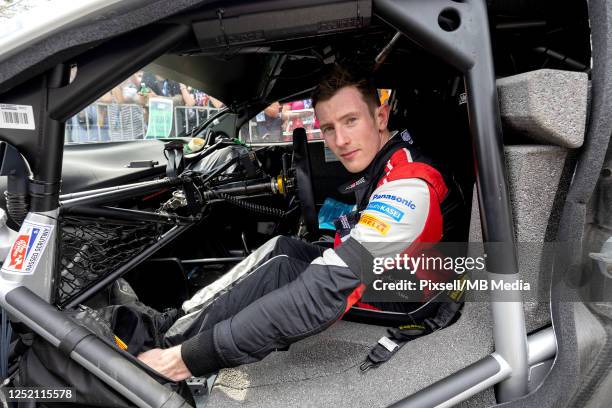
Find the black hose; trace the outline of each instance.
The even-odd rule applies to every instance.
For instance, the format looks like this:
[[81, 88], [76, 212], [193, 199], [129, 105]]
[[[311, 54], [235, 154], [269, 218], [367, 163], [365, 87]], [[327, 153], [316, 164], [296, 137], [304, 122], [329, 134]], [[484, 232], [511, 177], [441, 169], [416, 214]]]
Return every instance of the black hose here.
[[582, 63], [571, 58], [566, 55], [560, 53], [550, 49], [546, 47], [541, 46], [533, 49], [534, 52], [542, 54], [557, 60], [562, 63], [566, 64], [569, 68], [576, 69], [581, 71], [585, 71], [588, 67]]
[[249, 211], [266, 215], [268, 215], [280, 218], [286, 218], [291, 211], [284, 211], [280, 209], [263, 205], [253, 203], [242, 200], [225, 193], [215, 193], [216, 196], [232, 204]]
[[29, 207], [27, 198], [28, 198], [26, 194], [14, 193], [8, 192], [10, 191], [5, 191], [6, 205], [8, 214], [11, 220], [20, 226], [24, 220], [28, 212]]

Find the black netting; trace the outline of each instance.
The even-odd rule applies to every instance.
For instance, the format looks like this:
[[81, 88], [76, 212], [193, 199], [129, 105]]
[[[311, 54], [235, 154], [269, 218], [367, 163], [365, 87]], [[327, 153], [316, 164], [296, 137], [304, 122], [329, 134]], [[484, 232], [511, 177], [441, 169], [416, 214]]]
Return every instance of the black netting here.
[[153, 222], [142, 222], [112, 221], [81, 217], [65, 217], [61, 220], [60, 249], [60, 276], [57, 285], [57, 291], [56, 304], [64, 305], [81, 292], [96, 282], [125, 264], [135, 256], [157, 241], [168, 228]]

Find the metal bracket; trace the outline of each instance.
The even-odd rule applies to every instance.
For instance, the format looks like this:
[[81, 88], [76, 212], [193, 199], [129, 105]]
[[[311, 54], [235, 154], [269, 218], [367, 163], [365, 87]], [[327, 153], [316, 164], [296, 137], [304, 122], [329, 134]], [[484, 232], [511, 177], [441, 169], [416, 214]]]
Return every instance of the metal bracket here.
[[194, 377], [186, 380], [187, 387], [188, 386], [192, 396], [195, 403], [196, 408], [203, 408], [208, 397], [209, 393], [206, 377]]

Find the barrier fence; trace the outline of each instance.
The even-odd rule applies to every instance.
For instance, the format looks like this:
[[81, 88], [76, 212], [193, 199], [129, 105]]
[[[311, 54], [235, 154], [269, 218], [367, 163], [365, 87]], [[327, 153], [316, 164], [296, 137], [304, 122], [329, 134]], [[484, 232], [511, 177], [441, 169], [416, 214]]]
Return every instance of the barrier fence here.
[[[147, 136], [148, 116], [148, 110], [137, 104], [117, 104], [97, 103], [89, 106], [66, 122], [65, 133], [65, 144], [93, 143], [145, 139], [155, 137]], [[248, 122], [248, 135], [241, 132], [243, 140], [250, 143], [290, 142], [293, 130], [298, 127], [304, 127], [309, 140], [321, 139], [322, 135], [317, 123], [313, 109], [283, 111], [280, 118], [271, 118], [264, 116], [263, 112]], [[174, 106], [171, 121], [171, 129], [167, 137], [173, 137], [183, 134], [187, 134], [217, 112], [220, 108], [195, 106]]]
[[292, 140], [292, 136], [294, 128], [303, 127], [306, 131], [308, 140], [323, 139], [314, 114], [314, 109], [304, 109], [285, 111], [277, 118], [271, 118], [267, 116], [262, 112], [249, 121], [248, 130], [248, 134], [242, 137], [248, 136], [250, 143], [261, 143], [288, 142]]
[[[97, 103], [89, 106], [66, 122], [65, 133], [65, 144], [92, 143], [134, 140], [152, 138], [147, 136], [147, 129], [148, 111], [139, 104], [117, 104]], [[196, 106], [174, 106], [172, 120], [172, 128], [167, 137], [173, 137], [189, 132], [215, 114], [220, 108]]]

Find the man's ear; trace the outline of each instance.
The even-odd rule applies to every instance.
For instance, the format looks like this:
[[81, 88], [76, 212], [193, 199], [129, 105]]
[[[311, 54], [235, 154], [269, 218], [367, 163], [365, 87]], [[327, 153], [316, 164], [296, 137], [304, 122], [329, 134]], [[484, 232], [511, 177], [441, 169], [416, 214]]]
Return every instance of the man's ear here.
[[390, 107], [388, 104], [384, 104], [382, 105], [376, 109], [376, 120], [379, 132], [380, 131], [387, 129], [389, 119], [390, 111]]

